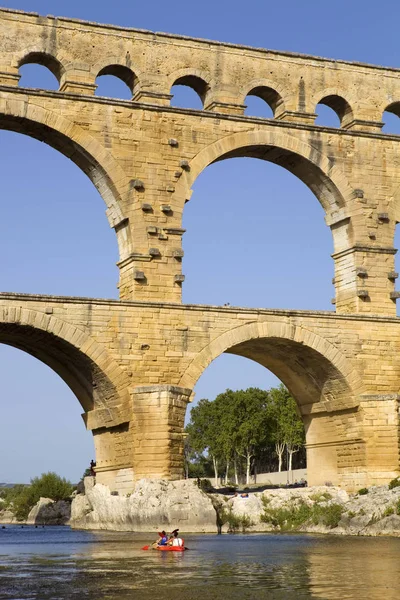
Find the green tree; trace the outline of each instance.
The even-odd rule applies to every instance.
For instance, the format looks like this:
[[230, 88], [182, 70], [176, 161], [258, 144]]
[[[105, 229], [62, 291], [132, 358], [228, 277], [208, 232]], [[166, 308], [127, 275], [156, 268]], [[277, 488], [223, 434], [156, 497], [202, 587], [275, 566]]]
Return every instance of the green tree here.
[[292, 456], [304, 443], [304, 430], [302, 422], [297, 413], [295, 402], [285, 387], [281, 386], [267, 391], [256, 388], [234, 391], [229, 389], [218, 395], [213, 403], [204, 398], [191, 410], [191, 420], [185, 431], [188, 435], [185, 445], [186, 468], [188, 475], [191, 464], [198, 464], [208, 458], [212, 461], [217, 484], [219, 468], [223, 464], [225, 482], [228, 481], [230, 468], [233, 464], [236, 484], [238, 482], [238, 468], [244, 467], [246, 483], [250, 483], [250, 472], [256, 461], [270, 453], [274, 444], [279, 461], [279, 471], [282, 467], [282, 457], [286, 446], [290, 459], [289, 468], [291, 468]]
[[234, 401], [233, 406], [234, 416], [233, 420], [235, 425], [233, 439], [236, 452], [245, 459], [246, 484], [250, 484], [250, 474], [252, 462], [260, 448], [267, 443], [270, 436], [270, 425], [268, 417], [269, 395], [267, 391], [256, 388], [250, 388], [234, 392]]
[[62, 478], [55, 473], [50, 472], [31, 479], [30, 485], [24, 485], [14, 486], [7, 498], [8, 505], [19, 521], [26, 520], [31, 509], [39, 501], [40, 497], [45, 497], [50, 498], [55, 501], [68, 499], [71, 495], [73, 490], [72, 484], [64, 478]]
[[218, 407], [215, 403], [211, 402], [207, 399], [201, 399], [197, 405], [191, 409], [191, 421], [186, 428], [186, 432], [189, 437], [189, 443], [193, 451], [199, 453], [207, 452], [212, 461], [214, 470], [215, 483], [218, 484], [218, 471], [221, 458], [221, 452], [218, 434], [220, 426], [218, 411]]
[[305, 443], [305, 435], [304, 426], [298, 413], [296, 402], [282, 383], [278, 388], [272, 388], [270, 391], [271, 402], [269, 407], [272, 431], [272, 437], [275, 443], [275, 450], [278, 456], [278, 470], [281, 471], [282, 467], [282, 460], [285, 447], [287, 448], [289, 459], [287, 467], [290, 471], [292, 467], [292, 460], [293, 454], [299, 450]]

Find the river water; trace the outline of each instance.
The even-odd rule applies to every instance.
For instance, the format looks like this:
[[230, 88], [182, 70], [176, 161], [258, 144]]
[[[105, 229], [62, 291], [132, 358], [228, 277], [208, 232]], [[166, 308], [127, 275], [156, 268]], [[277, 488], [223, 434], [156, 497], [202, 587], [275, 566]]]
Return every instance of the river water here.
[[298, 535], [187, 535], [184, 540], [189, 551], [182, 553], [163, 553], [151, 550], [145, 552], [140, 548], [151, 540], [147, 534], [75, 531], [65, 527], [48, 527], [44, 528], [8, 526], [0, 531], [0, 598], [10, 600], [62, 600], [66, 599], [93, 600], [105, 599], [120, 600], [130, 599], [179, 598], [184, 600], [315, 599], [400, 600], [400, 539]]

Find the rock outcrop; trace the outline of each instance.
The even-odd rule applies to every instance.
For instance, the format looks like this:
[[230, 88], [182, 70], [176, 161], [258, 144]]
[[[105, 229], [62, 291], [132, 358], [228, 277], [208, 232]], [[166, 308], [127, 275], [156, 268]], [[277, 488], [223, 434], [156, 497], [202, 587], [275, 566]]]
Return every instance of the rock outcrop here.
[[322, 486], [313, 488], [277, 489], [251, 493], [246, 497], [238, 495], [207, 494], [200, 490], [193, 481], [140, 480], [131, 495], [125, 496], [113, 495], [107, 487], [101, 484], [95, 484], [94, 478], [85, 478], [85, 494], [77, 494], [72, 502], [71, 527], [86, 529], [104, 529], [126, 531], [152, 531], [177, 527], [186, 532], [216, 533], [218, 521], [222, 524], [222, 531], [245, 528], [249, 531], [260, 532], [294, 531], [328, 533], [343, 535], [400, 535], [400, 486], [390, 490], [386, 486], [370, 488], [365, 495], [350, 495], [340, 488]]
[[123, 530], [136, 531], [151, 531], [178, 527], [185, 531], [196, 532], [216, 532], [216, 513], [210, 498], [197, 487], [193, 481], [187, 480], [178, 481], [150, 480], [140, 480], [130, 496], [114, 496], [107, 487], [101, 484], [94, 485], [94, 479], [88, 476], [85, 480], [85, 494], [79, 494], [73, 499], [70, 525], [75, 528]]
[[0, 524], [13, 524], [17, 522], [17, 521], [13, 513], [13, 512], [8, 509], [2, 509], [4, 510], [0, 510]]
[[61, 500], [56, 502], [49, 498], [41, 498], [30, 511], [26, 523], [29, 525], [64, 525], [69, 522], [71, 510], [71, 503], [67, 501]]

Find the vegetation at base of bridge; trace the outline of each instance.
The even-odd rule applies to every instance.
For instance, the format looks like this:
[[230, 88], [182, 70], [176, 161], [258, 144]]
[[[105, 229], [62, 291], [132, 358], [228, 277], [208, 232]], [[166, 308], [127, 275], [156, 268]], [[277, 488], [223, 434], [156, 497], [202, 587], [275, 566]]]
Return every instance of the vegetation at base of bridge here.
[[270, 498], [263, 496], [262, 500], [264, 507], [264, 511], [261, 517], [261, 521], [278, 528], [283, 531], [295, 530], [306, 524], [321, 525], [331, 528], [337, 527], [342, 515], [344, 511], [344, 507], [339, 504], [323, 504], [331, 498], [326, 496], [316, 500], [314, 504], [307, 504], [304, 500], [296, 501], [295, 500], [283, 507], [275, 508], [270, 508]]
[[26, 520], [31, 510], [41, 497], [50, 498], [55, 501], [62, 500], [69, 500], [74, 488], [70, 482], [53, 472], [43, 473], [40, 477], [32, 478], [29, 485], [18, 484], [10, 488], [4, 488], [0, 489], [0, 509], [8, 509], [14, 514], [18, 521], [22, 521]]
[[267, 390], [256, 388], [234, 391], [229, 389], [218, 395], [214, 401], [203, 399], [192, 409], [190, 421], [186, 428], [187, 437], [185, 443], [185, 465], [187, 477], [205, 477], [213, 475], [217, 481], [222, 469], [225, 485], [231, 478], [237, 486], [240, 478], [244, 475], [246, 484], [250, 483], [250, 473], [260, 472], [260, 466], [268, 465], [266, 470], [281, 471], [285, 459], [287, 470], [291, 470], [293, 466], [293, 456], [300, 451], [299, 466], [305, 466], [305, 454], [304, 450], [305, 438], [304, 426], [298, 414], [295, 401], [284, 386]]

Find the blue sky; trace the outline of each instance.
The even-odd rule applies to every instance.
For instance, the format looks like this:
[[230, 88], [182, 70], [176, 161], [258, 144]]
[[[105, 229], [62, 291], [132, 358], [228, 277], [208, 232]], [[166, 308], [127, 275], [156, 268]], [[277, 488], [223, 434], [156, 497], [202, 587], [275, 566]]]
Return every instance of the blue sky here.
[[[318, 201], [303, 183], [280, 167], [252, 159], [231, 159], [208, 167], [199, 177], [184, 216], [185, 282], [183, 290], [185, 302], [250, 306], [331, 310], [333, 265], [331, 236]], [[0, 227], [0, 290], [117, 298], [117, 246], [114, 232], [109, 228], [102, 200], [86, 176], [66, 158], [40, 142], [15, 133], [0, 131], [1, 214]], [[90, 0], [3, 2], [1, 6], [135, 27], [310, 54], [400, 67], [398, 27], [400, 8], [395, 2], [343, 1], [332, 3], [288, 0], [283, 4], [248, 0], [245, 5], [234, 0], [205, 0], [201, 3], [151, 0], [138, 2]], [[2, 432], [0, 438], [0, 481], [23, 481], [50, 469], [76, 481], [93, 457], [92, 435], [84, 430], [79, 403], [61, 379], [46, 366], [21, 351], [0, 344], [0, 392]], [[226, 388], [269, 387], [277, 382], [273, 375], [260, 366], [245, 359], [223, 355], [212, 364], [198, 383], [195, 396], [212, 398]], [[28, 87], [52, 87], [52, 76], [28, 64], [22, 70], [21, 85]], [[104, 78], [99, 83], [98, 94], [123, 96], [127, 91]], [[268, 108], [253, 98], [247, 113], [268, 117]], [[191, 94], [177, 89], [173, 103], [192, 107]], [[336, 120], [321, 106], [319, 122], [334, 126]], [[392, 117], [387, 126], [400, 133], [397, 117]]]

